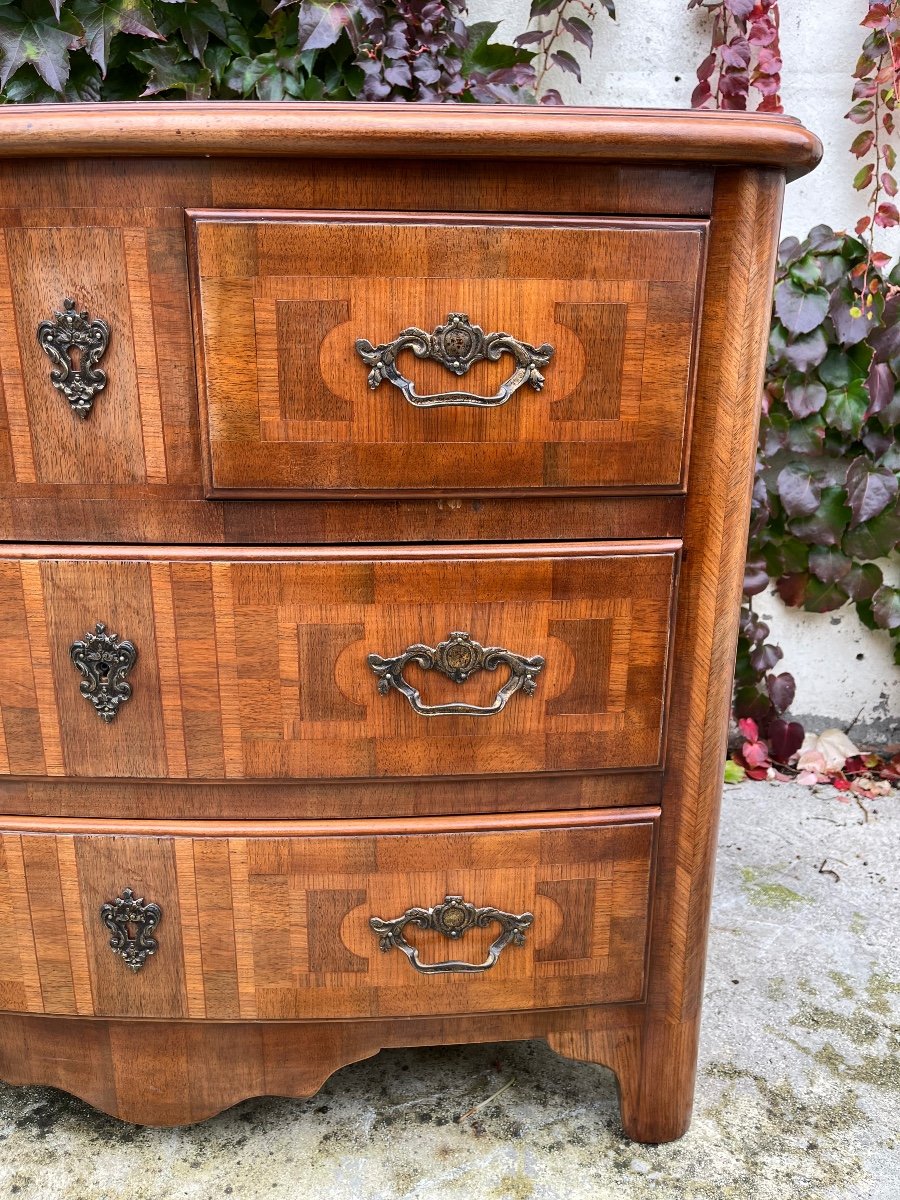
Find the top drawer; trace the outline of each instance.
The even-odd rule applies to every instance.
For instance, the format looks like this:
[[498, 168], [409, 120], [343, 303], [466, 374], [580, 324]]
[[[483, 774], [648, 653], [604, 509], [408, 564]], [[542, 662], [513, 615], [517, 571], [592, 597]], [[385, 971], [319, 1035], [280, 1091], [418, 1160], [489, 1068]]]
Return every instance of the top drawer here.
[[202, 389], [205, 393], [206, 484], [208, 496], [295, 495], [379, 493], [581, 491], [682, 488], [706, 228], [704, 221], [383, 214], [195, 212], [189, 214]]

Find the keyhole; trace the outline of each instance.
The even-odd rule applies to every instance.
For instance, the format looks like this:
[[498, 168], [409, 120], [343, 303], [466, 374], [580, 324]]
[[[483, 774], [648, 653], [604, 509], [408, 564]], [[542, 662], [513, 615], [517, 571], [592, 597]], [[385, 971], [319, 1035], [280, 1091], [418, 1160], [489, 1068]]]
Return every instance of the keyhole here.
[[73, 373], [78, 374], [81, 372], [83, 352], [81, 347], [76, 344], [71, 344], [68, 349], [68, 355], [71, 366], [70, 367]]
[[100, 661], [97, 665], [97, 674], [101, 682], [106, 682], [110, 671], [110, 667], [108, 663]]

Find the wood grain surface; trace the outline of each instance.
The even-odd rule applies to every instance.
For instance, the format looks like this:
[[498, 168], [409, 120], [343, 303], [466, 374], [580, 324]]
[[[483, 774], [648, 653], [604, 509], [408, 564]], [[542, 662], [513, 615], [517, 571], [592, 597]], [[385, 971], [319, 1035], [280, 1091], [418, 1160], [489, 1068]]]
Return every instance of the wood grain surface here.
[[[321, 822], [189, 827], [155, 824], [61, 822], [44, 833], [42, 823], [5, 819], [0, 834], [0, 1003], [3, 1010], [119, 1017], [267, 1020], [429, 1015], [639, 1001], [643, 991], [656, 809], [626, 810], [615, 816], [565, 813], [470, 821], [425, 820], [357, 823], [355, 828]], [[515, 914], [531, 912], [535, 921], [522, 946], [508, 945], [492, 968], [481, 973], [421, 974], [399, 950], [381, 951], [369, 917], [395, 918], [414, 907], [430, 908], [450, 895]], [[162, 907], [155, 954], [135, 973], [111, 951], [99, 908], [127, 888]], [[459, 959], [480, 964], [500, 928], [494, 923], [453, 941], [433, 930], [407, 929], [425, 963]]]
[[[208, 211], [189, 214], [194, 260], [198, 338], [202, 346], [209, 464], [209, 494], [310, 495], [321, 493], [469, 491], [681, 487], [705, 229], [699, 222], [599, 222], [429, 215], [248, 214]], [[555, 348], [540, 393], [525, 384], [500, 408], [416, 408], [387, 380], [373, 392], [367, 385], [368, 369], [354, 347], [358, 338], [385, 345], [409, 326], [429, 331], [447, 323], [451, 313], [464, 313], [487, 333], [506, 332], [529, 344]], [[460, 389], [490, 397], [515, 368], [511, 356], [475, 364], [462, 378], [405, 350], [397, 364], [422, 395]]]
[[[57, 555], [49, 548], [0, 548], [0, 582], [10, 598], [3, 642], [16, 651], [17, 686], [0, 696], [9, 774], [233, 779], [438, 776], [655, 767], [661, 759], [670, 620], [678, 550], [669, 543], [578, 544], [543, 547], [449, 547], [398, 554], [389, 550], [361, 554], [245, 551], [227, 559], [198, 550], [110, 559], [103, 547]], [[533, 696], [519, 692], [495, 715], [421, 717], [396, 690], [381, 696], [366, 656], [394, 657], [415, 643], [435, 646], [455, 630], [467, 631], [480, 643], [546, 659]], [[70, 661], [69, 647], [99, 622], [139, 648], [129, 679], [134, 694], [107, 725], [79, 694], [80, 677]], [[491, 704], [509, 668], [473, 674], [463, 685], [411, 663], [404, 673], [429, 704]]]
[[[8, 1081], [61, 1086], [126, 1119], [166, 1124], [200, 1119], [250, 1094], [308, 1095], [337, 1067], [388, 1046], [543, 1036], [559, 1053], [608, 1065], [618, 1074], [625, 1132], [648, 1143], [680, 1137], [690, 1121], [721, 774], [783, 178], [811, 169], [822, 148], [796, 121], [759, 115], [409, 106], [162, 105], [44, 106], [0, 110], [0, 623], [5, 678], [0, 704], [0, 1075]], [[556, 349], [541, 396], [523, 390], [494, 412], [414, 411], [388, 383], [369, 393], [352, 340], [387, 341], [409, 323], [431, 329], [452, 311]], [[380, 697], [366, 654], [391, 655], [462, 629], [483, 643], [546, 658], [534, 696], [514, 695], [498, 717], [419, 718], [396, 691]], [[535, 913], [535, 926], [484, 975], [418, 976], [398, 951], [380, 952], [366, 922], [462, 892], [475, 903]], [[107, 388], [84, 423], [53, 388], [34, 330], [68, 296], [111, 324]], [[105, 727], [80, 695], [68, 645], [100, 621], [138, 645], [133, 697]], [[125, 886], [163, 905], [159, 951], [136, 976], [111, 953], [96, 910]], [[487, 671], [461, 684], [409, 667], [427, 703], [489, 703], [500, 681]], [[482, 364], [466, 381], [486, 390], [499, 379]], [[444, 378], [433, 364], [415, 364], [423, 389]], [[487, 944], [471, 935], [459, 947], [481, 958]], [[446, 953], [434, 933], [422, 956]]]
[[538, 158], [628, 162], [743, 163], [781, 167], [793, 178], [810, 171], [821, 157], [821, 142], [793, 118], [768, 114], [567, 107], [564, 111], [511, 105], [414, 105], [334, 103], [304, 103], [301, 109], [276, 103], [216, 102], [210, 104], [152, 103], [67, 104], [63, 107], [18, 105], [4, 112], [0, 143], [4, 156], [159, 155], [341, 156], [518, 159]]

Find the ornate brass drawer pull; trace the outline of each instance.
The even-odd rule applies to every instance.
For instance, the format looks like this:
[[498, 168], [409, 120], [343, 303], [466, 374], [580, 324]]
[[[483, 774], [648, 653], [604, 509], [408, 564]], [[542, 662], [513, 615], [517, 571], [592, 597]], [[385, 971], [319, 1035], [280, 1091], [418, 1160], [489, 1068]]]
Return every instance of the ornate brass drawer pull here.
[[[77, 312], [74, 299], [66, 298], [63, 303], [63, 312], [54, 313], [54, 319], [41, 322], [37, 329], [37, 337], [41, 346], [57, 369], [50, 370], [50, 378], [53, 386], [65, 396], [74, 412], [84, 420], [91, 412], [95, 395], [106, 387], [107, 377], [104, 371], [97, 369], [97, 364], [106, 352], [110, 335], [110, 327], [100, 318], [89, 322], [88, 311]], [[73, 349], [79, 353], [79, 359], [73, 359]]]
[[132, 688], [125, 678], [134, 665], [137, 657], [137, 650], [131, 641], [117, 639], [118, 635], [107, 633], [105, 624], [97, 621], [95, 632], [86, 634], [83, 640], [75, 641], [70, 648], [71, 659], [83, 676], [80, 686], [80, 694], [91, 702], [98, 715], [104, 722], [109, 723], [115, 718], [121, 705], [132, 696]]
[[[529, 912], [516, 915], [491, 907], [477, 907], [458, 896], [446, 896], [444, 902], [431, 908], [411, 908], [398, 918], [385, 920], [375, 917], [370, 918], [370, 925], [375, 935], [379, 938], [381, 950], [387, 952], [394, 948], [401, 950], [417, 971], [428, 974], [457, 972], [474, 973], [486, 971], [494, 965], [503, 949], [511, 943], [518, 946], [524, 945], [525, 932], [534, 923], [534, 915]], [[426, 964], [420, 961], [417, 949], [405, 939], [403, 931], [406, 925], [411, 924], [423, 929], [434, 930], [453, 940], [461, 938], [466, 931], [472, 928], [483, 928], [495, 922], [501, 926], [501, 932], [491, 944], [485, 962], [478, 964], [455, 960]]]
[[[393, 688], [405, 696], [416, 713], [425, 717], [453, 715], [489, 716], [500, 712], [514, 693], [520, 690], [529, 696], [536, 690], [536, 677], [545, 664], [542, 656], [527, 658], [500, 647], [484, 647], [465, 632], [451, 632], [447, 639], [433, 648], [422, 644], [411, 645], [395, 658], [385, 658], [373, 653], [367, 656], [368, 665], [378, 677], [378, 691], [385, 696]], [[455, 682], [462, 683], [470, 676], [482, 670], [496, 670], [501, 664], [510, 668], [510, 676], [500, 689], [491, 705], [483, 706], [461, 703], [430, 705], [422, 703], [419, 691], [405, 680], [402, 673], [405, 666], [413, 661], [425, 670], [437, 670]]]
[[[375, 346], [364, 338], [356, 340], [356, 350], [371, 369], [368, 378], [369, 387], [374, 390], [386, 379], [400, 389], [409, 403], [418, 407], [460, 406], [495, 407], [504, 404], [522, 384], [527, 382], [538, 392], [543, 387], [544, 378], [538, 368], [546, 366], [555, 350], [549, 343], [536, 348], [506, 333], [485, 334], [482, 328], [471, 323], [467, 314], [449, 313], [446, 324], [438, 327], [430, 334], [416, 327], [408, 327], [390, 342]], [[516, 362], [516, 369], [493, 396], [484, 396], [460, 390], [426, 395], [417, 394], [413, 383], [398, 370], [395, 359], [407, 348], [418, 358], [436, 361], [458, 376], [465, 375], [474, 363], [485, 360], [497, 362], [504, 353], [510, 354]]]
[[131, 888], [125, 888], [115, 900], [103, 904], [100, 909], [100, 918], [112, 934], [109, 944], [113, 952], [122, 959], [135, 974], [142, 968], [148, 957], [156, 952], [158, 944], [152, 934], [162, 920], [162, 910], [158, 904], [135, 897]]

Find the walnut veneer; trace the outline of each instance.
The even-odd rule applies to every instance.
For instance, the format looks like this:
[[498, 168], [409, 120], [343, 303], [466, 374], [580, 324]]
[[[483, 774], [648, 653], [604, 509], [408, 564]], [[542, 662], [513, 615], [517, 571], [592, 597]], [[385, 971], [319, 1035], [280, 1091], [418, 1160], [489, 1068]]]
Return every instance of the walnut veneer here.
[[820, 145], [791, 119], [729, 114], [370, 105], [113, 104], [0, 110], [0, 809], [0, 1075], [9, 1082], [54, 1084], [132, 1122], [171, 1124], [201, 1119], [250, 1094], [308, 1095], [336, 1068], [389, 1046], [544, 1036], [559, 1053], [607, 1064], [618, 1074], [626, 1133], [644, 1142], [678, 1138], [690, 1119], [717, 814], [762, 368], [783, 182], [814, 167]]

